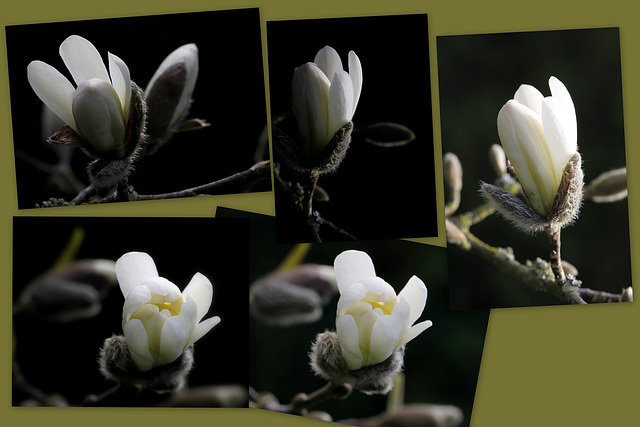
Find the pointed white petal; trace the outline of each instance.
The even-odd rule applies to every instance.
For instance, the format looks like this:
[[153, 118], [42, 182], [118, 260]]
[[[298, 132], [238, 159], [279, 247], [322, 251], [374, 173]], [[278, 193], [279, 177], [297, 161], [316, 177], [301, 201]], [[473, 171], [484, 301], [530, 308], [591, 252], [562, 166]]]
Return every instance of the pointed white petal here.
[[196, 273], [182, 293], [185, 301], [191, 300], [195, 301], [197, 308], [197, 321], [203, 318], [209, 310], [213, 296], [213, 287], [208, 278], [200, 273]]
[[432, 326], [432, 321], [428, 320], [417, 324], [408, 329], [405, 333], [398, 347], [400, 347], [406, 344], [410, 341], [416, 337], [425, 330]]
[[363, 358], [359, 344], [359, 336], [358, 327], [353, 316], [346, 315], [338, 318], [336, 322], [336, 331], [343, 356], [347, 364], [347, 368], [350, 370], [354, 370], [359, 369], [362, 365]]
[[112, 84], [121, 102], [123, 122], [128, 123], [131, 100], [131, 81], [129, 69], [121, 59], [115, 55], [108, 53], [109, 61], [109, 71]]
[[514, 100], [528, 107], [532, 110], [540, 117], [542, 104], [543, 97], [542, 93], [537, 89], [530, 85], [524, 84], [519, 87], [514, 96]]
[[315, 57], [313, 62], [318, 66], [321, 71], [325, 74], [330, 82], [333, 82], [334, 74], [339, 71], [343, 71], [343, 68], [341, 60], [336, 50], [329, 46], [326, 46], [319, 50]]
[[126, 342], [132, 357], [137, 367], [141, 371], [149, 371], [153, 366], [153, 359], [149, 350], [147, 333], [141, 321], [135, 319], [128, 322], [124, 327], [124, 334]]
[[552, 76], [549, 80], [549, 84], [551, 92], [553, 98], [557, 100], [560, 106], [561, 114], [559, 114], [562, 118], [567, 138], [567, 143], [570, 146], [569, 151], [574, 150], [577, 152], [577, 122], [575, 108], [570, 94], [564, 84], [558, 79]]
[[427, 298], [427, 289], [422, 280], [420, 280], [416, 275], [412, 276], [398, 296], [398, 300], [406, 300], [410, 308], [409, 325], [413, 324], [418, 319], [422, 313], [426, 304]]
[[353, 115], [354, 96], [353, 83], [348, 73], [344, 71], [338, 71], [335, 74], [330, 87], [328, 109], [328, 130], [327, 135], [330, 140], [340, 128], [350, 121]]
[[73, 116], [72, 109], [72, 102], [75, 89], [69, 80], [65, 77], [55, 68], [41, 61], [32, 61], [27, 68], [27, 75], [29, 83], [36, 94], [42, 101], [48, 107], [62, 120], [68, 125], [77, 130]]
[[140, 252], [128, 252], [122, 256], [117, 260], [115, 265], [117, 278], [122, 292], [125, 297], [136, 287], [148, 280], [159, 276], [156, 266], [151, 256], [146, 253]]
[[86, 80], [97, 78], [110, 82], [109, 76], [103, 61], [99, 53], [93, 44], [81, 36], [73, 35], [64, 40], [60, 47], [60, 55], [77, 85]]
[[194, 344], [196, 342], [209, 332], [210, 330], [221, 322], [221, 318], [218, 316], [214, 316], [207, 319], [196, 325], [195, 329], [192, 333], [190, 338], [186, 345], [187, 346]]
[[350, 51], [348, 55], [349, 74], [352, 80], [353, 84], [354, 95], [352, 118], [355, 113], [356, 108], [359, 101], [360, 96], [362, 88], [363, 79], [361, 62], [355, 52]]
[[542, 121], [549, 151], [551, 155], [556, 183], [558, 186], [567, 163], [573, 154], [577, 153], [577, 142], [567, 118], [559, 101], [554, 97], [548, 97], [543, 100], [542, 115]]
[[334, 267], [338, 288], [341, 294], [348, 286], [360, 282], [363, 278], [371, 277], [376, 277], [375, 269], [372, 261], [368, 254], [362, 251], [348, 250], [338, 255], [334, 261]]

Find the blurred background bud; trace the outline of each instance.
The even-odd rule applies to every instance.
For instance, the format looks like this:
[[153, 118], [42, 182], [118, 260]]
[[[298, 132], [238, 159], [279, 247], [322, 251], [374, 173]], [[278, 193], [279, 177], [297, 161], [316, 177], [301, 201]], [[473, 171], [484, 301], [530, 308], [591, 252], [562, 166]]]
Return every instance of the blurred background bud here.
[[382, 414], [369, 421], [365, 425], [369, 427], [455, 427], [460, 425], [464, 418], [462, 411], [457, 407], [449, 405], [421, 404], [409, 404], [397, 411]]
[[462, 189], [463, 181], [462, 182], [463, 173], [463, 169], [458, 157], [452, 153], [446, 153], [443, 157], [444, 178], [453, 191], [458, 192]]
[[256, 281], [250, 288], [250, 310], [252, 315], [265, 323], [277, 326], [289, 326], [301, 323], [309, 323], [317, 320], [321, 317], [323, 307], [337, 291], [337, 287], [333, 267], [329, 266], [312, 264], [302, 264], [284, 271], [276, 271]]
[[497, 176], [499, 177], [507, 173], [507, 163], [506, 156], [504, 150], [501, 145], [497, 144], [493, 144], [490, 148], [488, 154], [490, 163], [495, 171]]
[[628, 288], [624, 288], [622, 292], [621, 299], [622, 302], [632, 302], [633, 300], [633, 291], [632, 287], [626, 287]]
[[72, 262], [61, 268], [50, 270], [28, 284], [16, 302], [14, 308], [14, 313], [30, 314], [49, 322], [64, 323], [96, 316], [102, 308], [102, 301], [106, 296], [111, 288], [117, 284], [114, 261], [102, 259], [89, 259]]
[[628, 193], [627, 186], [627, 174], [626, 167], [624, 167], [603, 173], [595, 179], [584, 188], [584, 195], [585, 199], [590, 199], [598, 203], [614, 202], [626, 198]]
[[247, 407], [248, 393], [246, 387], [238, 385], [218, 385], [216, 386], [204, 386], [192, 388], [186, 388], [175, 394], [168, 400], [163, 402], [161, 406], [178, 407]]

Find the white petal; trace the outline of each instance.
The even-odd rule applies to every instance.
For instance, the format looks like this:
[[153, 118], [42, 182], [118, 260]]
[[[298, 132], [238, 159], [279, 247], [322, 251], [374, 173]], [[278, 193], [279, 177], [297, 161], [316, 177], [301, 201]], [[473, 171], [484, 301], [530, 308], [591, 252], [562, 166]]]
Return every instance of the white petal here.
[[367, 364], [370, 365], [380, 363], [387, 359], [393, 352], [396, 348], [396, 343], [398, 343], [401, 335], [404, 331], [398, 319], [393, 316], [381, 316], [373, 327], [371, 339], [369, 359]]
[[354, 315], [358, 327], [359, 335], [359, 345], [363, 358], [362, 362], [363, 366], [371, 364], [370, 360], [372, 337], [372, 332], [379, 319], [391, 317], [389, 316], [381, 316], [372, 310], [371, 305], [364, 303], [360, 303], [362, 307], [368, 306], [362, 315]]
[[192, 333], [190, 338], [186, 345], [187, 346], [194, 344], [196, 342], [209, 332], [215, 326], [220, 323], [221, 319], [219, 316], [214, 316], [207, 319], [196, 325], [195, 329]]
[[208, 278], [200, 273], [196, 273], [182, 293], [183, 297], [187, 302], [190, 299], [194, 300], [197, 306], [197, 321], [203, 318], [210, 308], [213, 296], [213, 288], [211, 283]]
[[417, 324], [408, 329], [405, 333], [401, 342], [398, 347], [400, 347], [406, 344], [410, 341], [416, 337], [425, 330], [432, 326], [432, 321], [428, 320]]
[[346, 315], [338, 318], [336, 322], [336, 330], [342, 353], [349, 370], [354, 370], [359, 369], [362, 365], [363, 357], [359, 345], [359, 336], [358, 327], [353, 316]]
[[338, 301], [337, 308], [337, 316], [340, 316], [351, 306], [364, 298], [366, 294], [366, 290], [363, 284], [357, 283], [353, 285], [346, 288], [341, 294]]
[[167, 319], [162, 328], [160, 343], [159, 355], [157, 364], [160, 366], [174, 361], [181, 355], [191, 334], [192, 328], [191, 322], [186, 318], [182, 316], [174, 316]]
[[354, 93], [352, 80], [347, 72], [343, 71], [337, 71], [331, 83], [329, 94], [328, 113], [328, 129], [327, 135], [330, 140], [339, 129], [351, 120], [353, 115]]
[[361, 62], [355, 52], [350, 51], [348, 55], [349, 74], [352, 80], [354, 93], [354, 96], [352, 118], [355, 113], [356, 108], [359, 101], [360, 96], [362, 88], [363, 79]]
[[75, 81], [77, 85], [86, 80], [97, 78], [110, 82], [109, 76], [103, 61], [99, 53], [93, 44], [87, 40], [77, 35], [71, 35], [60, 45], [60, 55]]
[[76, 126], [72, 111], [72, 102], [75, 89], [69, 80], [65, 77], [55, 68], [41, 61], [32, 61], [27, 68], [27, 75], [29, 83], [36, 94], [58, 117], [75, 130]]
[[329, 46], [326, 46], [319, 50], [315, 57], [313, 62], [320, 68], [327, 77], [329, 81], [333, 83], [333, 79], [336, 72], [343, 71], [343, 68], [341, 60], [336, 50]]
[[566, 123], [570, 120], [566, 118], [560, 102], [555, 97], [548, 97], [543, 100], [542, 115], [542, 122], [548, 147], [553, 163], [556, 182], [558, 186], [567, 163], [573, 154], [577, 153], [577, 142], [572, 133], [571, 124]]
[[563, 83], [555, 77], [552, 76], [549, 80], [549, 84], [552, 96], [552, 97], [558, 101], [561, 107], [563, 121], [567, 138], [567, 144], [569, 144], [569, 151], [577, 152], [577, 122], [575, 108], [570, 94]]
[[130, 291], [126, 296], [123, 308], [123, 322], [127, 321], [131, 315], [133, 313], [139, 309], [145, 304], [151, 300], [151, 292], [148, 287], [144, 286], [137, 286]]
[[124, 140], [125, 130], [122, 114], [122, 107], [116, 92], [111, 84], [101, 79], [96, 78], [81, 82], [75, 92], [72, 104], [72, 109], [78, 133], [97, 151], [102, 154], [106, 154], [119, 148]]
[[121, 102], [123, 122], [126, 124], [128, 122], [131, 102], [131, 81], [129, 69], [121, 59], [115, 55], [108, 53], [109, 61], [109, 70], [113, 87], [116, 91]]
[[368, 254], [362, 251], [348, 250], [338, 255], [334, 261], [334, 267], [338, 288], [341, 294], [348, 286], [360, 282], [363, 278], [371, 277], [376, 277], [375, 269], [372, 261]]
[[149, 350], [147, 333], [141, 321], [134, 319], [127, 323], [124, 327], [124, 334], [126, 342], [132, 357], [137, 367], [141, 371], [149, 371], [153, 366], [153, 359]]
[[409, 325], [413, 324], [418, 319], [422, 313], [426, 304], [427, 298], [427, 289], [422, 280], [421, 280], [416, 276], [412, 276], [403, 289], [398, 295], [398, 299], [407, 301], [410, 308]]
[[541, 112], [543, 96], [541, 92], [537, 89], [530, 85], [524, 84], [519, 87], [514, 96], [514, 100], [528, 107], [532, 110], [539, 116], [541, 115]]
[[292, 99], [294, 112], [296, 116], [299, 132], [307, 143], [308, 155], [312, 156], [321, 151], [328, 142], [327, 134], [328, 118], [329, 81], [322, 71], [313, 63], [308, 63], [295, 70], [292, 85]]
[[148, 280], [141, 284], [149, 288], [152, 294], [161, 295], [166, 299], [166, 302], [175, 302], [182, 299], [182, 294], [177, 286], [173, 283], [167, 279], [163, 277], [155, 277]]
[[551, 206], [557, 188], [552, 171], [553, 165], [547, 145], [541, 120], [531, 109], [511, 99], [500, 111], [498, 117], [498, 131], [505, 153], [512, 164], [519, 179], [532, 205], [542, 216], [546, 216]]
[[152, 278], [159, 277], [158, 272], [155, 264], [151, 256], [146, 253], [140, 252], [128, 252], [119, 258], [116, 262], [116, 275], [122, 292], [125, 297], [131, 290]]
[[378, 277], [367, 277], [360, 280], [363, 285], [366, 291], [371, 292], [379, 296], [381, 302], [390, 302], [396, 299], [396, 294], [394, 288], [384, 280]]

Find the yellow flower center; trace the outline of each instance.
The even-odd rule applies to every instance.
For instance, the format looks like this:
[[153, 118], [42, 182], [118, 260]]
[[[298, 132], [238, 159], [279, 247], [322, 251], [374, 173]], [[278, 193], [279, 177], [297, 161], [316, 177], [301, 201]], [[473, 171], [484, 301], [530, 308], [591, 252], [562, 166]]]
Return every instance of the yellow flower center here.
[[[164, 302], [162, 303], [155, 303], [161, 313], [164, 309], [165, 309], [169, 311], [171, 314], [171, 316], [175, 316], [179, 315], [180, 311], [180, 308], [182, 304], [175, 304], [168, 302]], [[179, 300], [177, 300], [181, 302], [183, 301]]]
[[361, 301], [367, 303], [371, 305], [372, 310], [379, 309], [383, 312], [384, 315], [391, 315], [394, 307], [397, 302], [395, 298], [393, 300], [385, 302], [380, 300], [380, 296], [368, 290], [365, 296]]

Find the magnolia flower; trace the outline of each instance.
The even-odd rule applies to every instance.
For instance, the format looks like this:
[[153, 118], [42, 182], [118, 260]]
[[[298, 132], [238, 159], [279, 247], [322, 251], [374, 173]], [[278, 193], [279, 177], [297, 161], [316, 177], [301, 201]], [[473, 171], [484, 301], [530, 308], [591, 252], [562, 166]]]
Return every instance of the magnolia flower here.
[[516, 92], [513, 99], [508, 101], [499, 112], [497, 120], [498, 133], [506, 155], [510, 162], [533, 209], [545, 219], [550, 213], [567, 164], [577, 152], [577, 126], [575, 109], [570, 94], [560, 80], [551, 76], [549, 83], [552, 96], [545, 97], [533, 86], [523, 84]]
[[116, 273], [121, 290], [125, 298], [123, 310], [123, 328], [125, 339], [137, 368], [141, 371], [147, 371], [155, 367], [173, 362], [190, 346], [202, 337], [211, 329], [221, 321], [217, 315], [200, 322], [209, 309], [212, 301], [213, 289], [209, 280], [202, 274], [196, 273], [182, 293], [177, 286], [165, 278], [159, 277], [154, 261], [148, 254], [139, 252], [130, 252], [125, 254], [116, 261]]
[[87, 144], [86, 148], [101, 157], [113, 157], [114, 153], [119, 159], [126, 155], [125, 143], [130, 127], [132, 84], [128, 67], [121, 59], [109, 52], [108, 56], [109, 68], [108, 72], [97, 49], [88, 40], [76, 35], [71, 35], [60, 46], [59, 53], [75, 82], [75, 86], [55, 68], [41, 61], [32, 61], [27, 68], [28, 81], [36, 94], [54, 113], [77, 133]]
[[357, 370], [363, 367], [380, 363], [389, 358], [393, 353], [432, 325], [431, 320], [412, 325], [422, 314], [427, 298], [427, 288], [418, 277], [412, 276], [398, 296], [388, 283], [376, 276], [371, 258], [364, 252], [351, 250], [342, 253], [336, 257], [334, 264], [337, 283], [341, 295], [338, 302], [336, 326], [340, 348], [349, 370]]
[[353, 51], [349, 52], [348, 57], [349, 73], [343, 70], [342, 62], [336, 51], [328, 46], [324, 46], [316, 55], [313, 63], [309, 62], [296, 69], [293, 79], [292, 88], [293, 109], [296, 116], [299, 131], [305, 142], [303, 151], [308, 158], [318, 156], [340, 128], [351, 121], [358, 103], [362, 86], [362, 67], [359, 59]]

